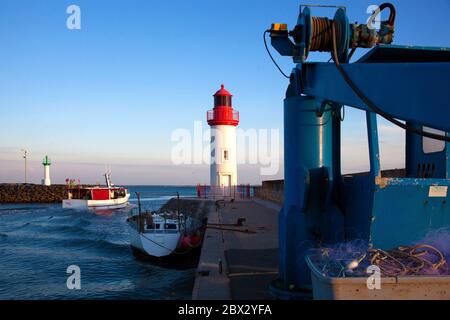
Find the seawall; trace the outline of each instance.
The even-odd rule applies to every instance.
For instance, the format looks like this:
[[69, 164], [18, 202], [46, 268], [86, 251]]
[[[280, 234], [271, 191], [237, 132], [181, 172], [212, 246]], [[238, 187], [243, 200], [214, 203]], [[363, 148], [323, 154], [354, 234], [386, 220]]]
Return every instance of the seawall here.
[[274, 202], [282, 206], [284, 202], [284, 180], [269, 180], [262, 182], [262, 186], [254, 187], [254, 193], [257, 198]]
[[46, 186], [34, 184], [0, 184], [0, 203], [51, 203], [60, 202], [67, 197], [66, 185], [58, 185]]
[[188, 216], [192, 216], [201, 221], [206, 218], [208, 218], [208, 213], [212, 210], [214, 203], [213, 201], [203, 199], [195, 198], [180, 198], [179, 200], [176, 198], [172, 198], [166, 202], [158, 211], [160, 212], [169, 211], [176, 211], [179, 209], [181, 214], [182, 213]]

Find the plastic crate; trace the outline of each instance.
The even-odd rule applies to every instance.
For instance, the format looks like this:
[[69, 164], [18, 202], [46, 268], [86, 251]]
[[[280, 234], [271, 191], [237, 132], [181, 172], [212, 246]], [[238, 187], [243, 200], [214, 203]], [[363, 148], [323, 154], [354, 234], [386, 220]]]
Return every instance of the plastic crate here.
[[313, 294], [313, 298], [319, 300], [450, 300], [450, 276], [413, 276], [381, 277], [381, 288], [370, 290], [367, 286], [367, 277], [330, 277], [323, 275], [308, 256], [306, 260], [311, 272]]

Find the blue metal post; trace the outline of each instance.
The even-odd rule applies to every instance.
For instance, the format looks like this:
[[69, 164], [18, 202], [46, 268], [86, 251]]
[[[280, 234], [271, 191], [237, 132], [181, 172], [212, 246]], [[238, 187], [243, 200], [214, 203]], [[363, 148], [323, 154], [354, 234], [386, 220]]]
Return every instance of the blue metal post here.
[[366, 114], [367, 129], [368, 137], [369, 154], [370, 162], [370, 171], [372, 178], [374, 178], [381, 175], [380, 159], [379, 146], [378, 138], [377, 121], [376, 114], [372, 112], [367, 111]]
[[284, 105], [285, 192], [284, 207], [280, 215], [279, 227], [280, 235], [280, 274], [286, 289], [311, 287], [310, 272], [305, 261], [305, 253], [315, 241], [320, 241], [321, 234], [320, 223], [323, 219], [320, 200], [321, 178], [320, 169], [326, 167], [331, 173], [332, 151], [331, 131], [332, 125], [331, 111], [325, 111], [321, 117], [316, 114], [320, 104], [312, 98], [303, 96], [286, 97]]
[[[450, 179], [450, 142], [447, 142], [446, 145], [446, 179]], [[448, 132], [447, 131], [447, 136], [450, 137], [450, 133]]]

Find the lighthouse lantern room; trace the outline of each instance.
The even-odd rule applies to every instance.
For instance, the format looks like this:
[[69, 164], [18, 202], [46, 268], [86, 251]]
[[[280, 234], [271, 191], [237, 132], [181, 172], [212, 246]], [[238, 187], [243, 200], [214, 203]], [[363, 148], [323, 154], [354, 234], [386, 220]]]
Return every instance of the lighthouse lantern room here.
[[239, 123], [239, 112], [233, 109], [232, 104], [232, 94], [226, 90], [222, 83], [221, 89], [214, 94], [214, 109], [207, 112], [207, 121], [211, 128], [211, 154], [210, 177], [210, 185], [215, 194], [219, 193], [227, 196], [232, 196], [233, 187], [237, 185], [237, 167], [236, 128]]

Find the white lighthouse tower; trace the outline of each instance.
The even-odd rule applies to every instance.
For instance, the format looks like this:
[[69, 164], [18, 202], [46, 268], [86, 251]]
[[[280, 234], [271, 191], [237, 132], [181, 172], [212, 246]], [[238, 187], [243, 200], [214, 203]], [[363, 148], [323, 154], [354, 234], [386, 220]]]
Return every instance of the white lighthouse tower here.
[[234, 192], [234, 188], [237, 184], [237, 149], [236, 128], [239, 123], [239, 111], [233, 110], [232, 103], [232, 94], [226, 90], [222, 84], [221, 89], [214, 94], [214, 109], [207, 112], [207, 121], [211, 128], [211, 152], [210, 181], [211, 189], [214, 195], [232, 196]]
[[44, 171], [44, 179], [42, 180], [42, 184], [46, 186], [50, 186], [51, 185], [50, 172], [50, 168], [51, 162], [47, 155], [46, 155], [43, 161]]

